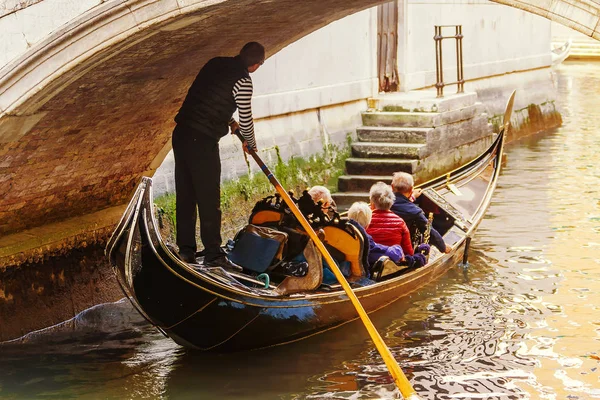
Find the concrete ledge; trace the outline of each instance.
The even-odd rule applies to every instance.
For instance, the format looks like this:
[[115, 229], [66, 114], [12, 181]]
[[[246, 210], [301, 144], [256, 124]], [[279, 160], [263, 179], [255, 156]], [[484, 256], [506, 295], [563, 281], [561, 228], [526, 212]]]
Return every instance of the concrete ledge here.
[[474, 92], [446, 94], [444, 97], [438, 99], [436, 90], [423, 90], [416, 91], [392, 93], [379, 95], [376, 99], [378, 110], [387, 111], [403, 111], [440, 113], [452, 110], [456, 110], [470, 106], [477, 102], [477, 94]]
[[6, 236], [0, 238], [0, 272], [4, 271], [7, 267], [30, 263], [40, 262], [50, 257], [63, 255], [76, 248], [84, 248], [93, 244], [103, 244], [107, 241], [125, 209], [126, 205], [121, 205], [79, 217], [72, 218], [64, 221], [35, 228]]
[[360, 142], [392, 142], [415, 143], [426, 143], [428, 135], [434, 128], [390, 127], [374, 127], [364, 126], [357, 129], [357, 136]]
[[[548, 102], [539, 105], [535, 104], [531, 104], [524, 108], [514, 110], [511, 120], [512, 127], [506, 141], [510, 141], [562, 125], [562, 115], [556, 110], [554, 102]], [[498, 121], [498, 116], [494, 116], [493, 121]]]
[[362, 117], [363, 125], [370, 126], [407, 127], [434, 127], [466, 120], [472, 118], [480, 112], [481, 103], [479, 103], [460, 109], [440, 113], [426, 112], [366, 112], [362, 113]]
[[348, 158], [346, 161], [346, 172], [350, 175], [358, 175], [363, 174], [385, 176], [383, 177], [391, 176], [394, 172], [401, 171], [413, 174], [418, 164], [418, 160], [386, 159], [375, 159], [371, 158], [367, 159], [361, 158]]
[[372, 158], [400, 158], [402, 157], [410, 159], [420, 159], [426, 150], [426, 144], [412, 144], [390, 143], [381, 143], [359, 142], [352, 144], [352, 154], [357, 157]]
[[332, 193], [332, 196], [338, 208], [338, 211], [345, 211], [355, 202], [361, 201], [369, 203], [369, 192], [344, 192]]
[[347, 192], [362, 192], [367, 193], [367, 198], [371, 186], [377, 182], [382, 181], [388, 184], [391, 184], [391, 174], [384, 176], [369, 176], [365, 175], [355, 176], [340, 176], [338, 183], [340, 191]]

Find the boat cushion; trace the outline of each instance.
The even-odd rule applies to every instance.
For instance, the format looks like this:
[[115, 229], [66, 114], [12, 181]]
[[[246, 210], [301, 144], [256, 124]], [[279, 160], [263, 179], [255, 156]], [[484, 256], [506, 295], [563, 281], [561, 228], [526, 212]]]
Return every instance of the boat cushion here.
[[234, 246], [228, 257], [231, 261], [241, 266], [246, 269], [261, 273], [267, 270], [273, 264], [281, 260], [287, 239], [287, 234], [276, 230], [265, 227], [260, 227], [252, 225], [248, 225], [237, 234]]
[[[323, 228], [325, 235], [325, 241], [326, 245], [331, 246], [344, 256], [337, 259], [341, 261], [348, 261], [350, 264], [351, 275], [355, 277], [366, 276], [365, 271], [363, 267], [365, 258], [364, 256], [364, 243], [361, 235], [357, 228], [350, 224], [343, 228], [336, 226], [327, 226]], [[335, 259], [334, 253], [332, 256]]]
[[250, 217], [250, 223], [256, 225], [278, 225], [281, 221], [283, 217], [283, 213], [279, 211], [269, 210], [258, 210], [260, 211], [253, 212]]

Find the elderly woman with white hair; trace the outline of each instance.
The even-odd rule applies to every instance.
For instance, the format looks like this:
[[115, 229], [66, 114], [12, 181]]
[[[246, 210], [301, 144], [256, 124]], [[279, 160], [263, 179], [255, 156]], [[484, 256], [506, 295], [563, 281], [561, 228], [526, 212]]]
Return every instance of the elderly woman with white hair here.
[[377, 182], [370, 188], [370, 201], [373, 212], [371, 221], [366, 230], [372, 237], [375, 242], [385, 245], [390, 246], [399, 244], [406, 255], [413, 255], [414, 251], [412, 245], [410, 233], [406, 224], [403, 219], [399, 217], [390, 210], [395, 201], [395, 197], [393, 192], [391, 186], [382, 182]]
[[308, 193], [311, 197], [313, 201], [317, 204], [321, 201], [321, 206], [324, 211], [331, 219], [337, 207], [332, 197], [330, 190], [323, 186], [315, 185], [308, 190]]

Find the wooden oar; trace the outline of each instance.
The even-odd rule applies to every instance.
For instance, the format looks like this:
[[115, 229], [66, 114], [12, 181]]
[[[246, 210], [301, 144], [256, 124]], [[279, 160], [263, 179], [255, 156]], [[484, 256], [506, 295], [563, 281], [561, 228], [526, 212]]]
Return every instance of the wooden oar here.
[[[321, 253], [354, 306], [376, 347], [382, 357], [398, 388], [405, 399], [415, 400], [420, 398], [404, 374], [388, 348], [370, 320], [366, 312], [333, 259], [311, 226], [289, 195], [269, 169], [255, 152], [250, 149], [249, 153], [264, 173], [280, 195]], [[235, 133], [243, 144], [245, 141], [237, 129]]]

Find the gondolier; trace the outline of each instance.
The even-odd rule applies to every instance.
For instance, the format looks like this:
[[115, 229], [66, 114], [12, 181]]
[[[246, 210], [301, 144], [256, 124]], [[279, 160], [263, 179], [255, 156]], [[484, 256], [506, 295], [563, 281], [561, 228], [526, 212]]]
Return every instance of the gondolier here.
[[[189, 89], [186, 97], [175, 119], [177, 123], [172, 136], [172, 141], [175, 163], [177, 242], [181, 259], [187, 262], [196, 263], [196, 226], [197, 214], [200, 219], [200, 234], [204, 249], [204, 265], [228, 268], [242, 270], [226, 258], [221, 248], [220, 172], [221, 168], [218, 141], [230, 131], [234, 132], [239, 128], [244, 139], [243, 150], [256, 149], [251, 103], [253, 88], [252, 81], [249, 74], [255, 72], [265, 60], [264, 46], [256, 42], [248, 42], [235, 57], [217, 57], [208, 61], [200, 71]], [[237, 108], [239, 115], [239, 124], [232, 116]]]

